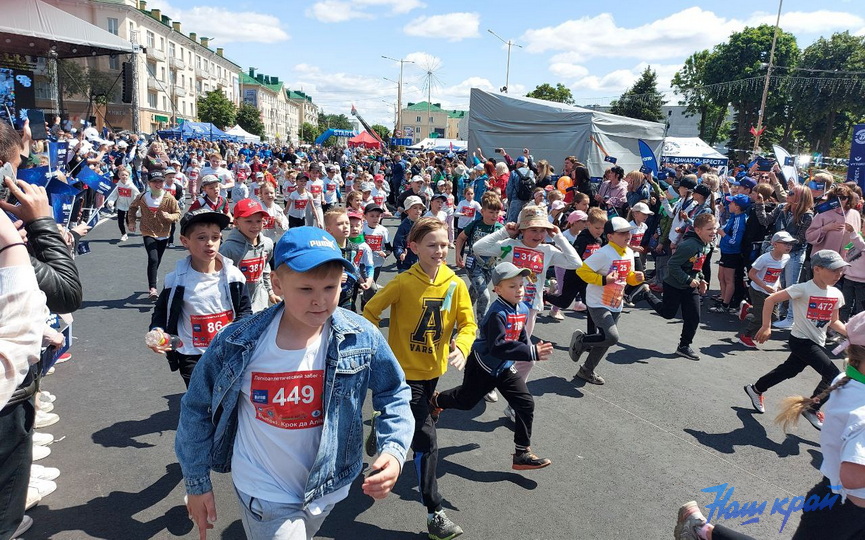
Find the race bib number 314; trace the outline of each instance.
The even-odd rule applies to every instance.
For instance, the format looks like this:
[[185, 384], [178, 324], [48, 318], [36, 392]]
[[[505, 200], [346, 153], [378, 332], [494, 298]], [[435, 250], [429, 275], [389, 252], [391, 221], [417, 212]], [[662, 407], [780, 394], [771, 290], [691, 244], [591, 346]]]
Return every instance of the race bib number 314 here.
[[305, 429], [323, 425], [322, 395], [324, 370], [281, 373], [267, 373], [253, 372], [250, 390], [250, 397], [256, 412], [256, 419], [272, 426], [283, 429]]

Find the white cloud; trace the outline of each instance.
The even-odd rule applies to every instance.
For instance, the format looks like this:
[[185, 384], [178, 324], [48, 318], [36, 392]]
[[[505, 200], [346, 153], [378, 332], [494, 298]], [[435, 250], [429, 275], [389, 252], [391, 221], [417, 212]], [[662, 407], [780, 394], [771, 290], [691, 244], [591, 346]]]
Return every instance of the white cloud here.
[[[217, 47], [227, 43], [242, 42], [275, 43], [290, 39], [289, 35], [283, 28], [283, 24], [278, 17], [268, 14], [249, 11], [233, 11], [219, 7], [200, 6], [189, 9], [180, 9], [172, 6], [169, 2], [162, 0], [153, 0], [147, 5], [151, 9], [159, 9], [173, 20], [182, 22], [184, 33], [194, 32], [211, 37]], [[232, 24], [221, 24], [222, 21], [230, 21]]]
[[[648, 61], [687, 57], [695, 51], [711, 47], [727, 39], [731, 33], [739, 31], [747, 25], [753, 26], [763, 23], [774, 25], [774, 16], [759, 11], [742, 20], [723, 17], [699, 7], [692, 7], [636, 27], [619, 26], [610, 12], [566, 21], [559, 25], [527, 30], [520, 38], [529, 53], [542, 53], [548, 51], [561, 51], [572, 55], [568, 59], [558, 61], [579, 65], [595, 58], [637, 58]], [[781, 27], [787, 32], [820, 33], [847, 29], [865, 24], [863, 18], [848, 13], [818, 10], [811, 12], [790, 12], [782, 15]], [[602, 85], [601, 78], [595, 78], [597, 83]]]
[[[780, 22], [780, 28], [787, 32], [795, 34], [818, 34], [847, 29], [865, 24], [865, 20], [861, 17], [845, 12], [821, 10], [810, 12], [795, 11], [791, 12], [782, 12]], [[752, 26], [763, 24], [774, 26], [778, 13], [773, 14], [761, 12], [756, 12], [747, 20], [747, 25]]]
[[355, 0], [351, 1], [335, 0], [324, 0], [315, 3], [305, 11], [306, 16], [317, 20], [323, 23], [333, 23], [344, 22], [357, 19], [373, 19], [380, 15], [390, 16], [404, 14], [416, 9], [425, 7], [424, 3], [419, 0]]
[[[418, 69], [422, 71], [429, 69], [435, 70], [441, 68], [443, 64], [442, 60], [438, 57], [425, 52], [414, 52], [404, 56], [404, 59], [412, 63]], [[408, 69], [411, 64], [407, 64], [404, 69]]]
[[452, 42], [480, 36], [478, 31], [480, 19], [479, 13], [457, 12], [447, 14], [419, 17], [406, 24], [403, 29], [405, 34], [412, 36], [435, 38], [444, 38]]
[[612, 96], [620, 94], [635, 83], [647, 66], [651, 67], [657, 74], [657, 89], [663, 93], [670, 92], [670, 82], [673, 76], [682, 66], [681, 64], [648, 64], [643, 62], [630, 69], [618, 69], [603, 75], [587, 75], [578, 79], [570, 86], [575, 97], [579, 97], [581, 93], [594, 92], [608, 92]]
[[589, 74], [589, 70], [584, 66], [576, 64], [564, 62], [552, 62], [549, 67], [550, 72], [562, 79], [570, 79], [583, 77]]

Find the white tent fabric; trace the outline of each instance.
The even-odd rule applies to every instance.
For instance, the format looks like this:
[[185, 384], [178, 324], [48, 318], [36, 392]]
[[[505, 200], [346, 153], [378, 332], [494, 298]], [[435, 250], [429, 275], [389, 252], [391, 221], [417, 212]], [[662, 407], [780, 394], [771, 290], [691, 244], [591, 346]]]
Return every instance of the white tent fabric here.
[[454, 152], [462, 152], [467, 150], [468, 146], [466, 141], [455, 139], [433, 138], [425, 138], [415, 145], [408, 147], [408, 149], [415, 150], [451, 151], [451, 144]]
[[245, 131], [239, 124], [227, 130], [226, 129], [226, 133], [240, 138], [242, 142], [249, 143], [260, 143], [261, 139], [260, 137]]
[[59, 58], [84, 57], [90, 56], [132, 52], [132, 45], [127, 41], [107, 31], [80, 19], [58, 8], [37, 0], [16, 0], [3, 2], [3, 15], [0, 19], [0, 39], [4, 43], [3, 48], [4, 52], [46, 57], [53, 47]]
[[471, 91], [469, 117], [469, 148], [481, 148], [485, 155], [493, 155], [494, 148], [503, 147], [512, 154], [521, 154], [522, 148], [528, 147], [536, 159], [547, 159], [559, 172], [566, 157], [572, 155], [587, 165], [591, 177], [600, 177], [611, 164], [604, 158], [611, 155], [625, 171], [637, 170], [643, 165], [637, 140], [642, 139], [659, 155], [664, 135], [664, 124], [644, 121], [543, 100], [487, 92], [473, 87]]
[[664, 146], [661, 161], [669, 163], [693, 163], [697, 162], [704, 163], [713, 167], [722, 167], [727, 166], [728, 158], [710, 146], [704, 141], [698, 137], [667, 137], [664, 141]]

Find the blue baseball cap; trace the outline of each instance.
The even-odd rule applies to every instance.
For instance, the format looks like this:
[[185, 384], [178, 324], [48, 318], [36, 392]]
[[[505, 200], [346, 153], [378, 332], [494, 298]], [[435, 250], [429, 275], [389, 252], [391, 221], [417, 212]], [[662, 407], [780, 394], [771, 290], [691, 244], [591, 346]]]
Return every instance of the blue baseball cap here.
[[289, 229], [279, 240], [274, 249], [274, 265], [276, 269], [285, 263], [291, 270], [301, 273], [307, 272], [318, 266], [331, 261], [338, 261], [342, 263], [347, 273], [354, 274], [355, 269], [352, 263], [344, 258], [341, 251], [333, 237], [325, 231], [316, 227], [303, 226]]
[[751, 203], [751, 199], [747, 195], [741, 194], [736, 194], [730, 198], [730, 202], [734, 203], [742, 209], [745, 210], [749, 207]]

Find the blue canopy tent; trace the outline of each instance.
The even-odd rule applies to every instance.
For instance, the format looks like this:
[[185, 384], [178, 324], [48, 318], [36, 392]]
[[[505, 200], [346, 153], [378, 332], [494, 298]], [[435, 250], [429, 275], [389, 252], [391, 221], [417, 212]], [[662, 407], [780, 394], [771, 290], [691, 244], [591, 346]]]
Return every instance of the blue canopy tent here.
[[353, 137], [358, 134], [353, 131], [349, 130], [337, 129], [328, 129], [315, 139], [314, 143], [317, 145], [321, 145], [325, 141], [332, 136], [349, 138]]
[[187, 121], [178, 126], [168, 130], [161, 130], [156, 133], [162, 138], [177, 139], [187, 140], [192, 139], [223, 140], [237, 141], [236, 137], [228, 134], [211, 123]]

